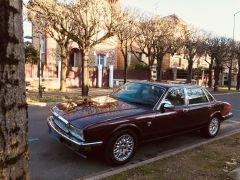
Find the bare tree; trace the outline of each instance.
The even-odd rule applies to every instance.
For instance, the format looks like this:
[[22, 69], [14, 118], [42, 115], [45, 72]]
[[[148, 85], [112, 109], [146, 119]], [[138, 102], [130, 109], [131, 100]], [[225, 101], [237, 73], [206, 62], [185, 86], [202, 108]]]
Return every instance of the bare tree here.
[[[136, 33], [136, 37], [134, 41], [140, 50], [143, 55], [144, 53], [148, 60], [147, 64], [149, 68], [149, 72], [151, 72], [151, 67], [157, 62], [157, 80], [161, 80], [162, 63], [165, 55], [169, 53], [172, 54], [180, 47], [180, 40], [182, 40], [181, 33], [184, 28], [185, 28], [176, 17], [169, 16], [165, 17], [153, 16], [155, 17], [141, 17], [137, 24]], [[135, 52], [135, 56], [141, 61], [143, 60], [139, 57]]]
[[213, 40], [215, 45], [214, 54], [214, 81], [215, 79], [214, 86], [214, 91], [217, 91], [219, 86], [220, 74], [223, 68], [224, 63], [229, 59], [229, 47], [232, 40], [224, 37], [215, 37]]
[[22, 0], [2, 0], [0, 3], [0, 20], [1, 24], [0, 29], [0, 37], [1, 41], [0, 46], [0, 108], [0, 179], [30, 179], [29, 174], [29, 161], [27, 129], [27, 109], [25, 89], [25, 78], [24, 74], [25, 68], [24, 55], [23, 32], [22, 5]]
[[140, 55], [134, 51], [133, 46], [132, 47], [132, 51], [136, 58], [141, 62], [147, 65], [148, 67], [149, 75], [150, 79], [152, 78], [151, 75], [151, 69], [154, 64], [156, 59], [156, 55], [153, 42], [154, 42], [155, 37], [155, 33], [157, 32], [154, 20], [152, 18], [146, 17], [141, 16], [137, 22], [136, 23], [136, 27], [134, 30], [135, 35], [134, 42], [139, 49], [141, 53], [145, 55], [147, 59], [147, 62], [143, 61], [142, 59], [142, 55]]
[[121, 51], [124, 61], [124, 85], [127, 81], [127, 77], [128, 59], [128, 55], [131, 51], [132, 44], [134, 39], [135, 35], [133, 32], [134, 25], [134, 21], [132, 17], [130, 16], [128, 11], [126, 10], [122, 12], [121, 13], [119, 17], [119, 24], [117, 30], [116, 28], [116, 33], [118, 38], [120, 51]]
[[216, 50], [218, 46], [218, 42], [216, 40], [213, 36], [214, 35], [208, 34], [206, 40], [205, 49], [206, 47], [205, 51], [206, 49], [205, 54], [206, 52], [205, 57], [208, 56], [210, 57], [210, 62], [206, 60], [206, 57], [205, 60], [209, 65], [208, 83], [208, 87], [211, 88], [213, 85], [213, 70], [214, 60], [216, 56]]
[[69, 46], [71, 42], [69, 34], [64, 30], [71, 31], [72, 31], [72, 25], [68, 19], [68, 13], [66, 13], [66, 11], [68, 4], [50, 0], [30, 0], [27, 7], [28, 7], [28, 16], [34, 25], [36, 30], [36, 33], [42, 34], [44, 36], [49, 36], [54, 39], [57, 43], [59, 47], [61, 65], [60, 82], [60, 90], [65, 91], [66, 89], [66, 81], [68, 69], [68, 64]]
[[101, 43], [114, 35], [115, 29], [118, 23], [115, 18], [115, 14], [117, 10], [115, 6], [111, 6], [108, 1], [104, 0], [75, 0], [71, 5], [67, 6], [66, 14], [68, 18], [68, 22], [70, 22], [72, 27], [71, 31], [66, 27], [61, 26], [63, 32], [67, 34], [73, 41], [77, 43], [81, 53], [82, 61], [82, 95], [87, 97], [89, 89], [88, 85], [89, 77], [88, 66], [89, 58], [89, 54], [92, 48], [96, 45]]
[[166, 54], [174, 54], [175, 51], [180, 48], [180, 43], [182, 39], [182, 35], [181, 33], [185, 28], [185, 27], [176, 16], [169, 16], [161, 18], [157, 16], [152, 20], [154, 20], [155, 28], [156, 32], [155, 30], [153, 41], [153, 47], [154, 51], [153, 51], [156, 57], [157, 65], [157, 80], [159, 81], [163, 80], [161, 75], [163, 58]]
[[191, 83], [192, 79], [192, 70], [194, 62], [197, 58], [197, 57], [201, 57], [204, 53], [204, 41], [203, 37], [204, 37], [199, 31], [193, 28], [190, 28], [185, 30], [183, 39], [184, 55], [186, 58], [188, 62], [187, 74], [187, 78], [186, 82], [189, 83]]

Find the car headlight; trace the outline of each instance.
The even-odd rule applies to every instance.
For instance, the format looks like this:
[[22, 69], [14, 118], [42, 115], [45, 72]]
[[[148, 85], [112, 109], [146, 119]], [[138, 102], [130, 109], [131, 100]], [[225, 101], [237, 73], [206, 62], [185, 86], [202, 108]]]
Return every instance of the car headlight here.
[[71, 134], [76, 138], [80, 140], [84, 141], [84, 137], [83, 130], [77, 128], [71, 125], [70, 125], [69, 129]]

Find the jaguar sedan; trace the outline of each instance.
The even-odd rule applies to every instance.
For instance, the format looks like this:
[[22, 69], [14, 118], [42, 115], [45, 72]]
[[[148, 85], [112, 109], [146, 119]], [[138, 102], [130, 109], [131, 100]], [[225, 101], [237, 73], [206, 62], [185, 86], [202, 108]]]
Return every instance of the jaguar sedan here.
[[206, 89], [199, 86], [184, 84], [165, 84], [149, 82], [132, 82], [121, 87], [109, 96], [103, 96], [82, 100], [59, 103], [51, 109], [52, 114], [47, 120], [50, 133], [57, 139], [75, 151], [85, 156], [90, 154], [90, 152], [103, 153], [107, 162], [119, 165], [128, 162], [135, 152], [138, 144], [149, 141], [195, 130], [199, 130], [206, 137], [213, 138], [218, 134], [220, 127], [220, 123], [224, 120], [232, 116], [230, 103], [217, 101]]

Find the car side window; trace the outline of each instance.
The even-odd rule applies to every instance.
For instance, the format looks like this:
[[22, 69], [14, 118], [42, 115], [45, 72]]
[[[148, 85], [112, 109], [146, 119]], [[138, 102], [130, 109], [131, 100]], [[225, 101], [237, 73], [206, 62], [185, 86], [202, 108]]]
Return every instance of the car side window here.
[[198, 88], [186, 88], [186, 90], [189, 102], [189, 105], [196, 104], [204, 103], [208, 102], [208, 100], [203, 90], [204, 89]]
[[171, 89], [168, 93], [164, 101], [166, 103], [176, 106], [181, 106], [185, 105], [185, 97], [184, 88], [178, 88], [174, 89]]

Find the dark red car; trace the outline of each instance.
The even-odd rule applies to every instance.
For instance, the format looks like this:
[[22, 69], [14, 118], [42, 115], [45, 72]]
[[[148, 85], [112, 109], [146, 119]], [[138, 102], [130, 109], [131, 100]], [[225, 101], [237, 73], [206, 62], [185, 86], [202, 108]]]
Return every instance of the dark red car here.
[[216, 101], [210, 93], [205, 89], [199, 86], [182, 84], [164, 84], [149, 82], [132, 82], [121, 87], [110, 96], [104, 96], [93, 98], [86, 100], [73, 101], [59, 104], [52, 108], [52, 115], [48, 119], [49, 132], [54, 135], [57, 139], [66, 144], [77, 152], [86, 153], [93, 150], [103, 150], [107, 161], [116, 164], [124, 164], [132, 157], [138, 144], [143, 142], [150, 141], [169, 136], [194, 130], [198, 130], [207, 137], [212, 137], [216, 136], [220, 128], [220, 123], [224, 120], [232, 116], [230, 103]]

